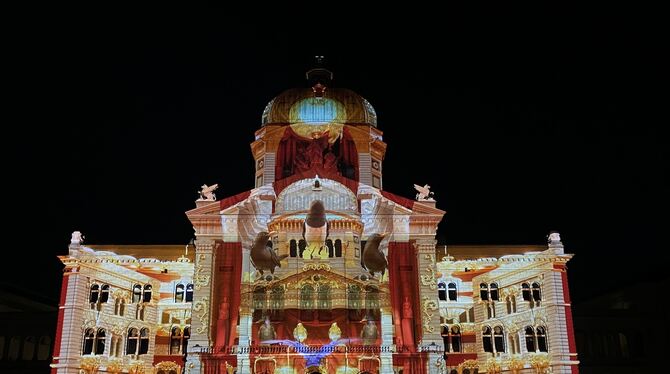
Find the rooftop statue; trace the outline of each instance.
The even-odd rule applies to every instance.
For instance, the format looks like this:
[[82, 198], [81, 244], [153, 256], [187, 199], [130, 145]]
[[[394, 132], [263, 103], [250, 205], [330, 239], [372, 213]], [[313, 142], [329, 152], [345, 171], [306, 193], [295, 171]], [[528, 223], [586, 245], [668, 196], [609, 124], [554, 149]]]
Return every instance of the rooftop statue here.
[[554, 231], [549, 234], [548, 239], [549, 244], [556, 244], [561, 242], [560, 233]]
[[72, 233], [71, 240], [71, 244], [78, 245], [83, 243], [84, 238], [83, 234], [79, 231], [75, 231]]
[[199, 191], [200, 197], [197, 201], [216, 201], [216, 197], [213, 191], [217, 189], [219, 184], [215, 184], [211, 186], [207, 186], [206, 184], [202, 184], [201, 191]]
[[418, 192], [416, 196], [416, 200], [419, 201], [435, 201], [432, 197], [434, 193], [430, 191], [431, 187], [427, 184], [422, 187], [414, 183], [414, 187]]

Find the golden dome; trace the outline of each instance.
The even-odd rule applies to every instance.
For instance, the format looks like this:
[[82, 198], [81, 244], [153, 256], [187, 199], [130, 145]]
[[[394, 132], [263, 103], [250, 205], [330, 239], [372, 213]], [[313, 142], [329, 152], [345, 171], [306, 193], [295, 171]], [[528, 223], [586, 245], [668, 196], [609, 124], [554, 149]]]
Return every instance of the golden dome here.
[[319, 126], [323, 126], [331, 124], [349, 124], [354, 125], [358, 124], [377, 125], [377, 115], [371, 104], [361, 96], [348, 89], [328, 87], [318, 84], [313, 87], [297, 88], [287, 90], [277, 96], [268, 103], [262, 115], [262, 126], [271, 124], [280, 125], [292, 125], [301, 124]]

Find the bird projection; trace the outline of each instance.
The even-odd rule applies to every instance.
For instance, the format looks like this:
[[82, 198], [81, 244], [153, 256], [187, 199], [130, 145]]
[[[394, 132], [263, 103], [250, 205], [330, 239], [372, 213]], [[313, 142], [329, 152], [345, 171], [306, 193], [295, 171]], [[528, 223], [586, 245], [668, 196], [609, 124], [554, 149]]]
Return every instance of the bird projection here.
[[302, 236], [307, 244], [306, 250], [303, 253], [303, 257], [308, 259], [313, 258], [319, 258], [324, 259], [328, 258], [328, 250], [325, 244], [329, 234], [329, 226], [324, 205], [322, 201], [318, 200], [313, 200], [304, 220], [302, 230]]
[[250, 255], [251, 263], [262, 276], [265, 271], [270, 271], [273, 275], [276, 267], [281, 267], [281, 261], [288, 257], [288, 255], [283, 255], [279, 256], [272, 248], [267, 245], [270, 236], [269, 232], [261, 231], [257, 235], [251, 248]]
[[374, 274], [378, 272], [383, 276], [388, 265], [386, 257], [380, 247], [381, 242], [387, 234], [371, 234], [365, 244], [363, 252], [363, 264], [366, 270], [374, 277]]

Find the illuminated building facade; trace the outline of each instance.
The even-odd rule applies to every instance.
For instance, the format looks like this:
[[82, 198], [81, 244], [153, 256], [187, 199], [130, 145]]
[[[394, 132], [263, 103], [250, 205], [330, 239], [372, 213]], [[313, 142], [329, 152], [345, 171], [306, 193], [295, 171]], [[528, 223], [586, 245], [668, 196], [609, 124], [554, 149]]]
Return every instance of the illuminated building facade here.
[[195, 229], [196, 240], [193, 246], [84, 246], [80, 233], [74, 232], [67, 256], [60, 257], [65, 266], [53, 365], [53, 373], [103, 372], [212, 373], [454, 373], [495, 372], [538, 373], [553, 369], [553, 373], [577, 373], [577, 363], [565, 266], [571, 255], [564, 254], [558, 233], [551, 233], [549, 244], [541, 247], [450, 247], [438, 262], [435, 234], [445, 212], [437, 207], [429, 186], [414, 185], [419, 194], [413, 200], [383, 190], [383, 161], [386, 149], [373, 106], [355, 92], [330, 86], [332, 73], [322, 68], [308, 71], [309, 87], [287, 90], [268, 103], [251, 147], [255, 163], [255, 188], [217, 201], [213, 186], [204, 186], [195, 208], [185, 213]]

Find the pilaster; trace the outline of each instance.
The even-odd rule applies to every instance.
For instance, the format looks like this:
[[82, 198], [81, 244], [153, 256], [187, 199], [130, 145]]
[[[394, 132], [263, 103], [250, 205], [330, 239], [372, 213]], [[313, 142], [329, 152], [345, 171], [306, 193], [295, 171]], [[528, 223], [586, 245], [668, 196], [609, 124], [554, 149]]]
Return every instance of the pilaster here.
[[211, 283], [213, 272], [215, 242], [211, 239], [199, 239], [196, 242], [195, 266], [194, 279], [194, 294], [191, 327], [191, 337], [189, 343], [189, 353], [194, 352], [199, 352], [204, 348], [209, 348], [213, 345], [211, 327], [211, 314], [212, 290]]
[[381, 343], [382, 349], [380, 355], [380, 359], [381, 363], [380, 368], [380, 373], [384, 374], [387, 373], [394, 373], [393, 369], [392, 350], [387, 349], [393, 345], [393, 339], [394, 327], [392, 319], [392, 313], [390, 307], [381, 307]]
[[424, 346], [434, 343], [439, 346], [443, 345], [440, 328], [439, 305], [436, 278], [435, 249], [437, 241], [433, 239], [418, 239], [415, 241], [416, 255], [417, 255], [419, 296], [421, 312], [421, 324], [422, 324], [420, 344]]

